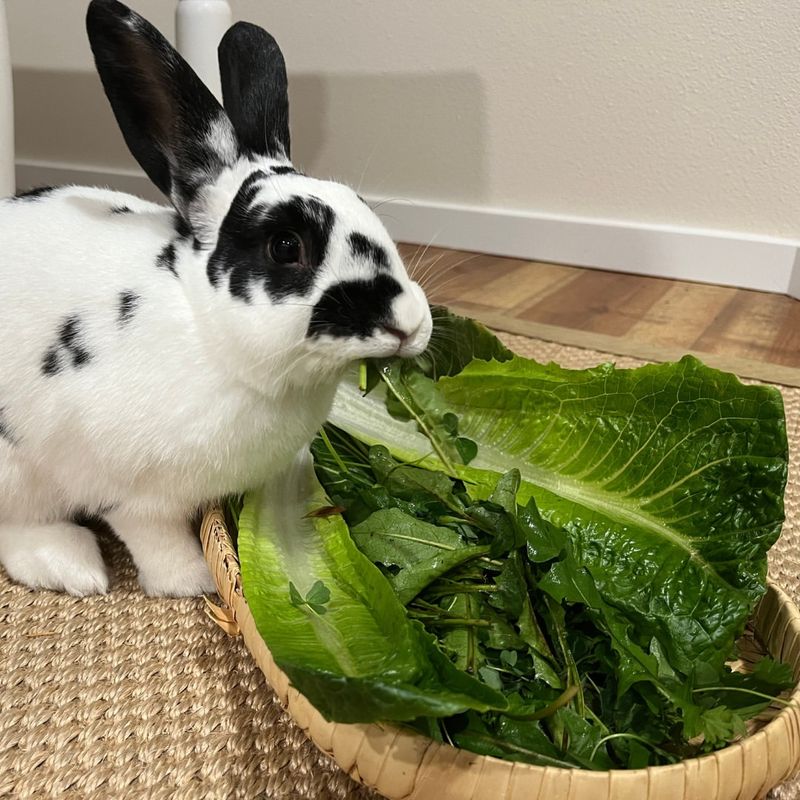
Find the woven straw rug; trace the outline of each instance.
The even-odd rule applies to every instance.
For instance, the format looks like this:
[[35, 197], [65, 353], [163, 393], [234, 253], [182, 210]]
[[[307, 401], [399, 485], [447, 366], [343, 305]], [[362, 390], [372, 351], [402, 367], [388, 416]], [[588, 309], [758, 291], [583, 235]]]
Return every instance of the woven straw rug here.
[[[364, 800], [377, 797], [348, 779], [327, 757], [322, 757], [283, 712], [240, 641], [228, 637], [204, 615], [202, 599], [156, 600], [144, 597], [137, 588], [133, 568], [122, 547], [110, 536], [100, 537], [106, 554], [117, 575], [110, 594], [81, 600], [49, 592], [31, 592], [12, 585], [0, 571], [0, 798], [180, 798], [184, 800], [223, 798], [339, 799]], [[783, 536], [771, 554], [771, 576], [798, 601], [800, 597], [799, 509], [800, 477], [796, 456], [800, 449], [800, 388], [783, 388], [792, 458]], [[503, 334], [508, 345], [521, 354], [571, 367], [587, 367], [610, 359], [625, 367], [642, 363], [633, 359]], [[800, 800], [799, 782], [774, 791], [774, 800]]]

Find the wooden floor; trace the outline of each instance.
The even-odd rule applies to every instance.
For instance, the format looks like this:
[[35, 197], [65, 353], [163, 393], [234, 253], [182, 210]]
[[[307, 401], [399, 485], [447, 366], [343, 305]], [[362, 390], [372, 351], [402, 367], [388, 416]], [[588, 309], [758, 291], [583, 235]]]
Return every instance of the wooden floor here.
[[726, 287], [685, 282], [440, 249], [403, 245], [400, 249], [411, 271], [426, 288], [432, 301], [455, 306], [477, 318], [505, 319], [519, 326], [526, 322], [545, 331], [552, 327], [594, 335], [600, 343], [615, 340], [629, 344], [713, 354], [800, 369], [800, 302], [786, 296]]

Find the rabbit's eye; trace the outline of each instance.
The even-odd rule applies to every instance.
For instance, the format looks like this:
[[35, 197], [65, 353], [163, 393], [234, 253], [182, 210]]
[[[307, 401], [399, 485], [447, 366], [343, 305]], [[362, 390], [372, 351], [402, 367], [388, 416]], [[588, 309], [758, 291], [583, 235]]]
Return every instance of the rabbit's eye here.
[[291, 231], [279, 231], [271, 236], [268, 243], [268, 250], [269, 256], [275, 263], [283, 265], [298, 264], [303, 261], [303, 245], [299, 236], [295, 233]]

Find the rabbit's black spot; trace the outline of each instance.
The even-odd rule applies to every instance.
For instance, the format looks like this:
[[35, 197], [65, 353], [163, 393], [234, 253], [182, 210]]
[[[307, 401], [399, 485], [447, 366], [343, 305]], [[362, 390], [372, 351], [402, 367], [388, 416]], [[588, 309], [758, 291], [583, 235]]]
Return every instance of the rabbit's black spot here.
[[118, 303], [118, 308], [117, 321], [119, 326], [122, 327], [131, 321], [137, 308], [141, 301], [141, 297], [133, 291], [124, 291], [119, 294]]
[[279, 165], [277, 166], [271, 167], [272, 174], [280, 175], [283, 174], [297, 174], [297, 170], [293, 166], [285, 165]]
[[78, 347], [72, 350], [72, 362], [74, 367], [78, 368], [89, 362], [91, 360], [91, 356], [85, 349]]
[[361, 233], [354, 232], [350, 234], [348, 240], [351, 252], [353, 256], [367, 259], [373, 262], [378, 269], [389, 269], [389, 259], [386, 250], [380, 245], [373, 240]]
[[17, 440], [13, 433], [9, 422], [8, 422], [6, 409], [0, 406], [0, 438], [13, 446], [17, 444]]
[[229, 291], [231, 295], [240, 299], [246, 302], [250, 302], [251, 298], [250, 292], [251, 278], [251, 274], [242, 270], [240, 271], [234, 270], [230, 272], [229, 285]]
[[73, 367], [79, 368], [91, 361], [91, 355], [83, 344], [81, 334], [81, 322], [77, 314], [66, 318], [59, 328], [56, 344], [47, 350], [42, 360], [42, 371], [44, 375], [55, 375], [63, 369], [65, 360], [69, 359]]
[[80, 321], [78, 316], [73, 316], [66, 319], [62, 325], [59, 332], [59, 343], [66, 349], [71, 349], [75, 344], [79, 333]]
[[242, 184], [232, 202], [225, 221], [230, 220], [232, 224], [238, 223], [242, 224], [246, 224], [249, 218], [253, 204], [259, 190], [258, 183], [267, 178], [268, 174], [262, 170], [257, 170], [249, 175]]
[[372, 208], [371, 207], [365, 198], [358, 194], [356, 195], [358, 198], [365, 206]]
[[167, 270], [177, 277], [178, 274], [175, 266], [176, 258], [176, 247], [174, 242], [170, 242], [161, 250], [156, 260], [156, 264], [159, 269]]
[[227, 256], [235, 253], [237, 240], [248, 235], [247, 221], [251, 204], [258, 190], [256, 184], [259, 179], [266, 177], [266, 173], [262, 171], [257, 171], [248, 176], [239, 188], [223, 221], [218, 239], [218, 245], [208, 262], [207, 269], [207, 274], [209, 281], [215, 288], [218, 284], [220, 275], [229, 271], [232, 265], [227, 262]]
[[403, 291], [400, 285], [391, 275], [379, 274], [374, 279], [366, 281], [348, 281], [336, 284], [328, 288], [314, 307], [306, 336], [312, 338], [324, 335], [343, 338], [355, 337], [368, 338], [391, 317], [392, 300]]
[[299, 202], [298, 213], [304, 217], [312, 235], [312, 239], [318, 254], [317, 265], [321, 264], [325, 257], [330, 237], [336, 218], [332, 208], [317, 198], [311, 197], [305, 200], [298, 197], [293, 199]]
[[56, 187], [50, 186], [41, 186], [16, 194], [13, 198], [14, 200], [33, 201], [40, 199], [48, 195], [54, 191]]
[[[221, 226], [217, 245], [208, 262], [207, 273], [210, 283], [216, 287], [223, 275], [228, 275], [228, 289], [232, 295], [249, 302], [251, 283], [261, 283], [274, 299], [307, 292], [313, 284], [313, 271], [324, 259], [335, 217], [331, 208], [315, 198], [294, 197], [270, 207], [257, 203], [260, 182], [269, 177], [265, 171], [257, 171], [248, 176], [238, 191]], [[285, 230], [292, 230], [302, 239], [308, 262], [309, 269], [299, 269], [295, 266], [274, 264], [269, 257], [267, 243], [273, 234]]]
[[115, 215], [120, 214], [128, 214], [133, 213], [131, 208], [125, 205], [121, 205], [119, 206], [115, 206], [110, 209], [110, 213]]
[[57, 374], [62, 368], [61, 359], [57, 348], [50, 348], [45, 354], [42, 361], [41, 371], [44, 375], [49, 376]]
[[99, 525], [101, 528], [104, 524], [104, 517], [116, 510], [116, 505], [112, 503], [104, 503], [93, 508], [84, 506], [75, 510], [72, 516], [72, 522], [83, 527], [87, 527], [96, 531]]
[[[264, 171], [259, 170], [250, 174], [242, 184], [233, 200], [220, 229], [217, 246], [209, 259], [207, 267], [207, 275], [211, 284], [216, 287], [222, 274], [231, 272], [236, 259], [243, 259], [249, 263], [253, 260], [253, 244], [257, 237], [252, 211], [253, 202], [258, 192], [258, 182], [268, 177]], [[239, 279], [239, 297], [247, 298], [246, 282], [240, 274]]]

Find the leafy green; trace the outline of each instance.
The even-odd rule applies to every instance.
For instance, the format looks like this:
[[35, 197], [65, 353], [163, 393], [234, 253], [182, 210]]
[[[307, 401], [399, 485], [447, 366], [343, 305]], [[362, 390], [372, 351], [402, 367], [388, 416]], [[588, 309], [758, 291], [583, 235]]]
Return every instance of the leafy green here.
[[290, 600], [293, 605], [299, 608], [305, 606], [316, 614], [321, 615], [327, 613], [327, 609], [326, 605], [331, 596], [330, 590], [326, 587], [322, 581], [316, 580], [304, 598], [297, 589], [293, 582], [289, 581], [289, 588]]
[[305, 517], [307, 511], [328, 504], [313, 474], [310, 457], [302, 453], [291, 470], [247, 496], [239, 520], [239, 549], [247, 600], [274, 657], [294, 683], [326, 716], [349, 722], [376, 719], [410, 719], [426, 715], [442, 716], [473, 708], [505, 707], [505, 699], [473, 678], [458, 671], [435, 646], [431, 637], [418, 622], [409, 620], [391, 588], [376, 567], [354, 546], [341, 516]]
[[504, 362], [512, 358], [514, 354], [488, 330], [473, 320], [456, 315], [441, 306], [432, 307], [433, 329], [430, 346], [427, 351], [413, 366], [434, 379], [458, 374], [469, 364], [475, 360]]
[[766, 552], [780, 531], [787, 463], [785, 427], [780, 393], [765, 386], [747, 386], [688, 357], [677, 363], [623, 370], [607, 365], [588, 370], [568, 370], [515, 357], [483, 327], [437, 309], [431, 349], [419, 360], [370, 363], [342, 384], [328, 424], [311, 446], [316, 481], [306, 456], [291, 473], [245, 498], [239, 532], [245, 591], [261, 632], [281, 668], [327, 717], [341, 721], [402, 720], [435, 738], [480, 752], [532, 763], [593, 769], [639, 768], [718, 748], [743, 733], [744, 723], [793, 683], [787, 667], [764, 658], [748, 676], [730, 670], [736, 642], [765, 586]]
[[580, 558], [601, 592], [662, 642], [672, 660], [684, 670], [697, 660], [718, 659], [729, 650], [756, 599], [763, 593], [766, 551], [777, 538], [783, 518], [782, 496], [786, 477], [786, 443], [781, 394], [765, 386], [746, 386], [687, 357], [676, 365], [647, 366], [636, 370], [617, 370], [609, 366], [577, 372], [515, 359], [500, 366], [474, 362], [458, 376], [441, 381], [442, 393], [459, 412], [461, 428], [481, 444], [480, 466], [499, 468], [514, 459], [525, 481], [520, 501], [533, 496], [543, 517], [574, 534]]
[[[679, 363], [621, 370], [608, 365], [588, 370], [567, 370], [517, 357], [501, 363], [475, 360], [458, 374], [438, 381], [439, 393], [459, 417], [459, 429], [479, 445], [479, 453], [469, 466], [451, 464], [451, 472], [474, 485], [478, 497], [487, 497], [500, 473], [514, 465], [521, 473], [520, 504], [533, 497], [543, 518], [574, 535], [578, 558], [603, 593], [650, 637], [657, 636], [674, 662], [687, 671], [696, 660], [723, 659], [764, 587], [767, 551], [781, 530], [787, 463], [787, 448], [781, 396], [771, 387], [742, 385], [736, 378], [710, 369], [688, 356]], [[441, 470], [444, 466], [418, 431], [386, 414], [378, 390], [356, 404], [346, 383], [341, 389], [330, 421], [365, 443], [386, 445], [399, 458]]]
[[371, 561], [405, 568], [444, 551], [453, 552], [464, 547], [463, 538], [450, 528], [433, 525], [408, 514], [397, 508], [377, 510], [365, 520], [351, 528], [351, 536], [360, 549]]
[[452, 471], [452, 463], [468, 463], [477, 455], [477, 444], [470, 439], [459, 435], [458, 418], [442, 397], [437, 384], [434, 380], [410, 366], [409, 362], [391, 361], [381, 366], [380, 375], [386, 388], [386, 408], [392, 416], [402, 420], [413, 420], [420, 432], [424, 434], [446, 468]]
[[371, 561], [400, 568], [398, 572], [390, 574], [389, 578], [401, 603], [406, 604], [431, 582], [458, 566], [489, 552], [489, 547], [468, 546], [459, 534], [448, 528], [431, 525], [396, 508], [377, 510], [365, 520], [351, 529], [351, 534], [356, 545]]

